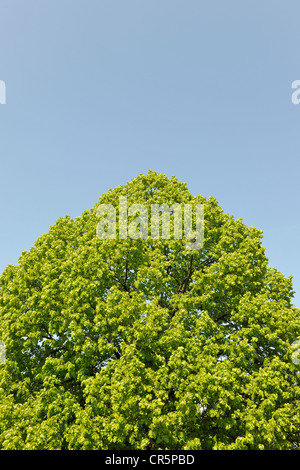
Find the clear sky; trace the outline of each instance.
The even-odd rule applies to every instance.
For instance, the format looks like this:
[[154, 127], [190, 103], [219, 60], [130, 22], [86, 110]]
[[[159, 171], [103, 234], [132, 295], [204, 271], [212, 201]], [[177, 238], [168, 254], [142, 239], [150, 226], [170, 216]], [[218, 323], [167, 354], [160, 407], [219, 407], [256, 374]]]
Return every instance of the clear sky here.
[[292, 81], [300, 79], [300, 0], [42, 0], [0, 0], [0, 79], [6, 83], [6, 104], [0, 106], [1, 218], [0, 229], [0, 273], [8, 263], [16, 264], [22, 251], [27, 250], [58, 218], [68, 214], [75, 217], [94, 206], [102, 193], [152, 169], [187, 183], [191, 194], [216, 197], [224, 211], [264, 231], [263, 241], [270, 264], [288, 276], [294, 276], [295, 304], [300, 308], [300, 224], [299, 220], [300, 198], [300, 106], [292, 103]]

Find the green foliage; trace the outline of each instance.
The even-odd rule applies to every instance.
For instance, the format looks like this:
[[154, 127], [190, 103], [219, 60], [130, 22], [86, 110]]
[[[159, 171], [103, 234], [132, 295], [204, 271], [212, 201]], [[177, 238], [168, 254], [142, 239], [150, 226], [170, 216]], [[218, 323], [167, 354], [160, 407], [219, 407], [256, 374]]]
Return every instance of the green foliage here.
[[[48, 233], [40, 237], [30, 251], [22, 253], [17, 266], [8, 265], [0, 279], [0, 338], [6, 345], [6, 362], [0, 366], [0, 449], [293, 449], [300, 446], [299, 365], [291, 361], [292, 343], [300, 336], [300, 312], [292, 303], [292, 280], [269, 266], [262, 244], [262, 232], [224, 213], [214, 198], [192, 197], [184, 183], [151, 171], [102, 195], [95, 207], [74, 220], [67, 216], [58, 220]], [[127, 196], [129, 204], [189, 203], [205, 204], [205, 240], [200, 251], [186, 251], [183, 240], [130, 240], [100, 240], [96, 235], [98, 203], [118, 204], [118, 196]]]

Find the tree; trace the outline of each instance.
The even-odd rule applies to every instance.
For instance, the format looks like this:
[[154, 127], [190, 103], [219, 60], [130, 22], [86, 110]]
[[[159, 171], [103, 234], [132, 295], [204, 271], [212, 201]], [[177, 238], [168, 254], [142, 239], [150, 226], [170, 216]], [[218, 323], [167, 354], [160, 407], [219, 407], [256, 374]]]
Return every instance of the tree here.
[[[299, 389], [299, 364], [291, 359], [293, 353], [292, 344], [300, 336], [300, 311], [292, 303], [292, 280], [269, 266], [262, 243], [262, 232], [223, 212], [213, 197], [192, 196], [184, 183], [149, 170], [148, 175], [142, 175], [102, 195], [95, 207], [73, 220], [68, 216], [60, 219], [41, 236], [30, 250], [22, 253], [17, 266], [8, 265], [0, 278], [0, 339], [6, 346], [6, 362], [0, 365], [0, 448], [7, 449], [292, 449], [299, 448], [300, 436]], [[204, 246], [199, 250], [186, 251], [183, 239], [135, 239], [98, 239], [96, 228], [99, 218], [96, 213], [99, 203], [118, 205], [119, 196], [126, 196], [131, 204], [140, 203], [149, 208], [151, 204], [204, 204], [205, 226]]]

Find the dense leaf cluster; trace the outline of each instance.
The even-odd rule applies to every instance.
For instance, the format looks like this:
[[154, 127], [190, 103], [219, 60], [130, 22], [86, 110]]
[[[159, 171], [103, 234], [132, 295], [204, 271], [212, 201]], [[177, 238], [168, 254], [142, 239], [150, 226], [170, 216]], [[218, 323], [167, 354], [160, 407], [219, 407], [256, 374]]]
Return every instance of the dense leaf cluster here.
[[[17, 266], [8, 265], [0, 279], [0, 339], [6, 344], [6, 362], [0, 366], [0, 449], [293, 449], [300, 446], [299, 365], [291, 361], [292, 343], [300, 336], [300, 312], [292, 303], [292, 280], [269, 266], [262, 244], [262, 232], [224, 213], [214, 198], [192, 197], [184, 183], [150, 171], [102, 195], [94, 208], [74, 220], [67, 216], [61, 219], [38, 239], [30, 251], [22, 253]], [[96, 235], [98, 203], [118, 204], [118, 198], [125, 195], [131, 204], [192, 203], [205, 204], [205, 243], [200, 251], [186, 251], [183, 240], [131, 240], [100, 240]]]

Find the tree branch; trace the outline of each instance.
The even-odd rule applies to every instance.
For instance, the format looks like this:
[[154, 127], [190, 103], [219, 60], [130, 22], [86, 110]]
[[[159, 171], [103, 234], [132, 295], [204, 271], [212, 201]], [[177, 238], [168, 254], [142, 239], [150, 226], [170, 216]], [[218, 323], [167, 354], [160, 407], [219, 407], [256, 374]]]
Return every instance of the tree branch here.
[[185, 278], [181, 284], [178, 290], [178, 293], [185, 293], [186, 290], [190, 279], [192, 275], [193, 271], [192, 267], [193, 263], [193, 255], [191, 255], [190, 263], [188, 272]]

